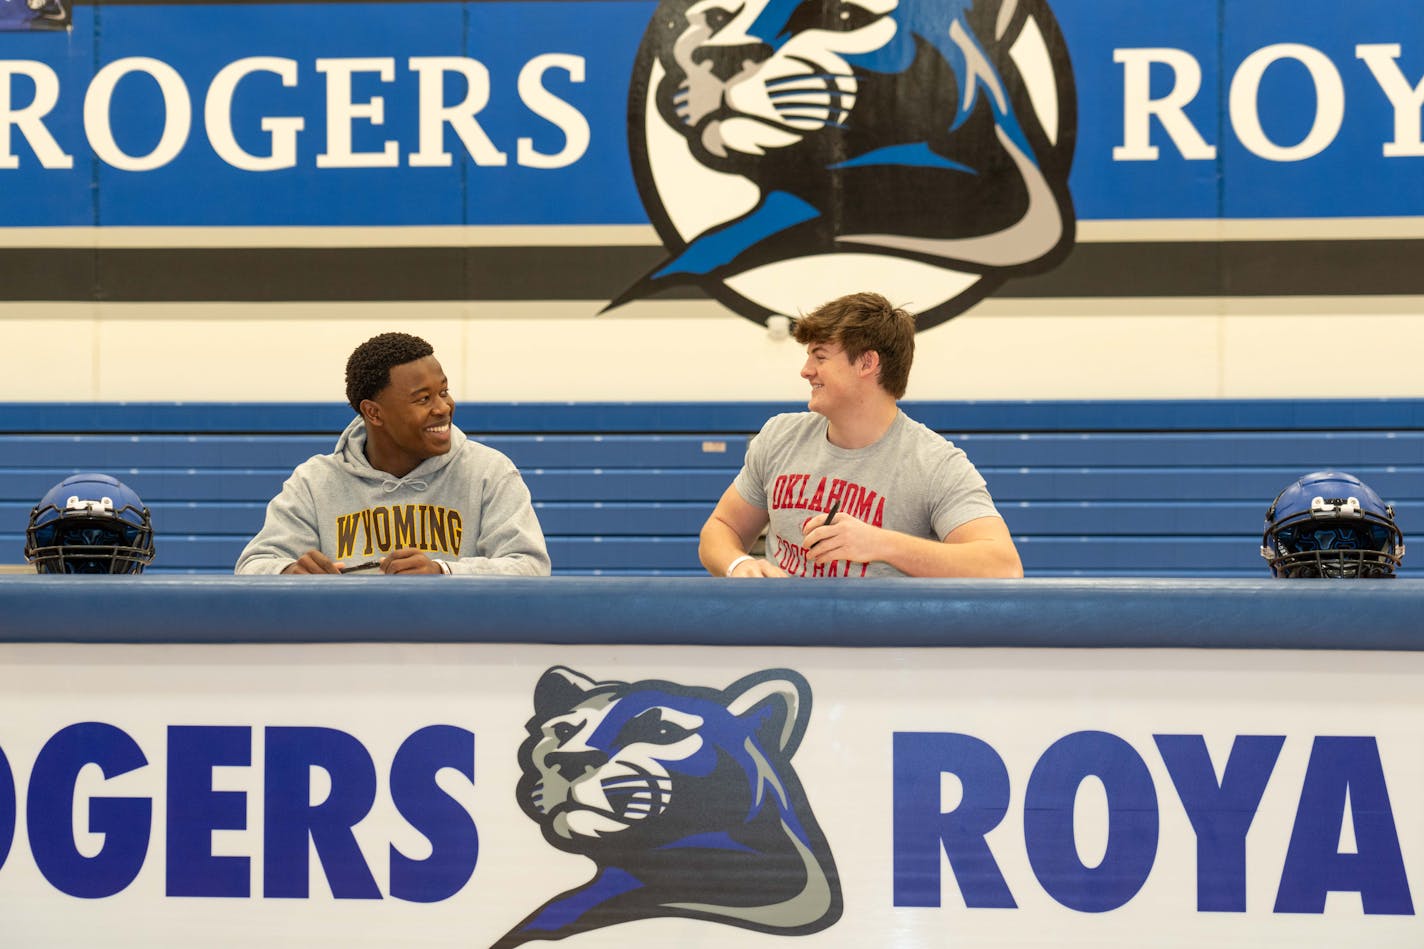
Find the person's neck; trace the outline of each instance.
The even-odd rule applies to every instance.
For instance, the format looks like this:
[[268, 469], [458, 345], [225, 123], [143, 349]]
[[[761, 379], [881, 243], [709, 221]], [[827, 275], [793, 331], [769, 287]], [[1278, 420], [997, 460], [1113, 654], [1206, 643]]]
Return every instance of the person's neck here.
[[369, 429], [365, 449], [366, 459], [373, 469], [398, 479], [406, 477], [420, 462], [409, 457], [399, 450], [376, 439], [370, 438]]
[[899, 411], [896, 401], [887, 394], [884, 398], [874, 397], [868, 402], [837, 414], [835, 418], [828, 417], [827, 439], [836, 447], [853, 450], [867, 447], [879, 441], [894, 423]]

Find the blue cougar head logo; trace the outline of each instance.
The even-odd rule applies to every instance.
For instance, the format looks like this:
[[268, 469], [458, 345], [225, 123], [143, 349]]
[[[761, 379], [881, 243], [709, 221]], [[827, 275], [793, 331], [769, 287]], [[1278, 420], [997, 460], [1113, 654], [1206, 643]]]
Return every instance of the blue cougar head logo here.
[[694, 284], [748, 318], [762, 323], [771, 312], [793, 315], [840, 294], [873, 287], [918, 310], [921, 330], [954, 316], [996, 289], [1010, 276], [1051, 269], [1071, 250], [1075, 224], [1067, 182], [1076, 132], [1076, 100], [1065, 45], [1045, 0], [663, 0], [644, 35], [634, 72], [629, 109], [630, 149], [643, 203], [671, 256], [615, 299], [610, 307], [680, 284]]
[[523, 773], [517, 792], [520, 805], [555, 848], [591, 857], [598, 869], [588, 884], [550, 899], [495, 944], [502, 949], [537, 940], [550, 940], [631, 920], [671, 916], [714, 921], [763, 932], [792, 935], [820, 931], [838, 920], [842, 907], [839, 878], [829, 850], [790, 763], [809, 719], [810, 689], [803, 677], [790, 670], [770, 670], [747, 676], [722, 691], [661, 681], [597, 682], [565, 667], [546, 670], [534, 690], [535, 711], [518, 754]]

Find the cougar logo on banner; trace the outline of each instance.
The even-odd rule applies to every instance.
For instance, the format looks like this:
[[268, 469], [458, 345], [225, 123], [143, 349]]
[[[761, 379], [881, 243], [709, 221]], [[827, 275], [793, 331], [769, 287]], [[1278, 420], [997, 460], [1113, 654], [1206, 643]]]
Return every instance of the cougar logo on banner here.
[[71, 21], [70, 7], [72, 0], [0, 0], [0, 32], [38, 30], [61, 30], [69, 28]]
[[508, 948], [536, 940], [560, 939], [587, 930], [650, 917], [689, 917], [775, 934], [798, 935], [819, 931], [838, 921], [842, 907], [839, 880], [833, 859], [790, 763], [808, 724], [811, 695], [804, 677], [787, 669], [770, 670], [747, 676], [723, 690], [685, 686], [663, 681], [597, 682], [565, 667], [545, 671], [534, 691], [535, 712], [518, 755], [523, 775], [518, 787], [519, 803], [555, 848], [592, 858], [598, 871], [587, 884], [549, 899], [496, 944]]
[[613, 307], [677, 284], [694, 284], [749, 319], [761, 322], [771, 313], [795, 315], [844, 292], [874, 288], [918, 312], [921, 330], [958, 314], [1015, 275], [1051, 269], [1071, 250], [1075, 221], [1067, 183], [1076, 133], [1076, 101], [1066, 48], [1046, 0], [664, 0], [640, 45], [629, 97], [630, 148], [641, 198], [670, 256], [611, 303]]

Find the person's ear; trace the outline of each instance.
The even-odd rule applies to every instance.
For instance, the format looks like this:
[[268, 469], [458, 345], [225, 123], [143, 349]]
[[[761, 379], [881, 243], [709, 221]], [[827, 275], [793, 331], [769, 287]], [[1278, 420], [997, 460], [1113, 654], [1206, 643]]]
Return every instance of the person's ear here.
[[381, 407], [375, 400], [369, 399], [365, 399], [360, 402], [361, 414], [368, 426], [382, 426], [383, 422], [381, 416]]
[[862, 354], [857, 361], [857, 369], [860, 375], [873, 377], [878, 376], [880, 368], [880, 357], [877, 351], [871, 350]]

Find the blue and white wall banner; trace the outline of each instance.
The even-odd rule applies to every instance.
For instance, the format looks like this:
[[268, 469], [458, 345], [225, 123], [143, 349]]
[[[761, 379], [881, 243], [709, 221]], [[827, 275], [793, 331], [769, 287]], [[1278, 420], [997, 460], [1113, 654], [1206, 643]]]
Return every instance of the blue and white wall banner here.
[[[1385, 0], [1146, 3], [1110, 0], [767, 0], [752, 3], [616, 0], [391, 3], [78, 3], [67, 29], [0, 31], [0, 227], [19, 231], [6, 239], [8, 300], [597, 300], [612, 308], [656, 294], [710, 296], [752, 321], [810, 306], [841, 289], [875, 286], [916, 302], [922, 329], [948, 319], [987, 296], [1167, 296], [1422, 292], [1416, 268], [1394, 265], [1415, 255], [1424, 203], [1419, 85], [1424, 59], [1413, 11]], [[24, 230], [77, 229], [66, 245], [26, 246]]]
[[1418, 946], [1418, 886], [1424, 870], [1424, 709], [1417, 698], [1424, 657], [1411, 653], [1172, 650], [828, 649], [486, 645], [10, 645], [0, 654], [0, 912], [8, 943], [39, 948], [102, 941], [112, 947], [299, 945], [515, 946], [551, 940], [570, 946], [861, 945], [1004, 947], [1043, 944], [1094, 946]]
[[71, 23], [71, 0], [0, 0], [0, 32], [50, 31], [67, 29]]

